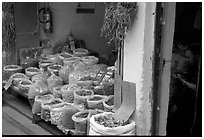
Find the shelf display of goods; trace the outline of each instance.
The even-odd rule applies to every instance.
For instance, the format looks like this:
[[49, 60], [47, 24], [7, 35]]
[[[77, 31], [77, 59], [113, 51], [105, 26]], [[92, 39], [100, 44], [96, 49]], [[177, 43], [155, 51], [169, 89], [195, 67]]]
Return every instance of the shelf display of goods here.
[[4, 67], [3, 70], [3, 75], [2, 73], [3, 77], [4, 78], [2, 79], [7, 81], [13, 74], [17, 73], [21, 73], [22, 71], [22, 67], [17, 65], [8, 65]]
[[93, 95], [87, 99], [87, 105], [89, 109], [102, 109], [103, 110], [104, 109], [103, 102], [107, 97], [108, 96], [100, 95]]
[[47, 82], [47, 78], [48, 78], [46, 74], [44, 73], [46, 72], [41, 72], [43, 73], [37, 74], [31, 77], [31, 81], [34, 83], [40, 81], [46, 84]]
[[47, 67], [55, 64], [47, 60], [43, 60], [39, 62], [39, 66], [40, 70], [45, 71], [47, 71]]
[[92, 65], [97, 64], [99, 59], [97, 57], [93, 56], [85, 56], [83, 57], [82, 58], [82, 62], [88, 65]]
[[18, 87], [21, 92], [27, 94], [30, 87], [32, 83], [29, 79], [24, 79], [20, 81]]
[[41, 103], [44, 102], [51, 102], [52, 99], [54, 99], [54, 96], [50, 94], [45, 94], [47, 95], [37, 95], [34, 100], [34, 103], [32, 107], [32, 113], [35, 114], [40, 115], [41, 113]]
[[59, 85], [61, 86], [56, 86], [51, 88], [51, 93], [55, 96], [53, 97], [58, 98], [62, 99], [62, 93], [63, 93], [61, 89], [63, 86]]
[[51, 65], [47, 67], [48, 74], [51, 75], [53, 73], [58, 76], [59, 74], [59, 70], [63, 67], [60, 65]]
[[33, 99], [36, 97], [34, 96], [40, 95], [44, 95], [49, 93], [49, 89], [47, 85], [41, 81], [37, 81], [39, 82], [32, 83], [29, 89], [28, 93], [28, 97], [29, 99]]
[[105, 111], [109, 112], [113, 110], [114, 106], [114, 95], [109, 95], [111, 96], [107, 96], [109, 97], [103, 101], [104, 111]]
[[50, 55], [46, 57], [48, 61], [49, 61], [53, 63], [58, 65], [62, 65], [63, 63], [63, 61], [59, 55], [60, 54], [53, 54], [55, 55]]
[[63, 59], [63, 65], [66, 66], [66, 65], [74, 67], [73, 66], [74, 64], [80, 62], [81, 60], [81, 58], [79, 57], [74, 56], [69, 58]]
[[83, 110], [85, 111], [81, 111], [76, 113], [72, 116], [72, 120], [74, 121], [74, 125], [76, 132], [81, 132], [85, 134], [87, 134], [87, 122], [89, 118], [88, 116], [89, 116], [90, 111], [88, 110]]
[[25, 74], [21, 73], [16, 73], [14, 74], [10, 77], [8, 83], [10, 80], [13, 84], [13, 85], [17, 87], [19, 84], [21, 80], [25, 79], [29, 79]]
[[50, 120], [52, 124], [58, 125], [62, 125], [62, 114], [65, 108], [65, 107], [71, 105], [68, 103], [64, 102], [62, 103], [58, 104], [60, 105], [50, 107]]
[[63, 80], [59, 77], [52, 73], [50, 77], [47, 78], [47, 82], [48, 86], [52, 88], [56, 86], [59, 86], [63, 84]]
[[135, 136], [135, 128], [136, 126], [134, 121], [133, 120], [129, 120], [126, 122], [125, 123], [121, 121], [117, 120], [114, 119], [112, 115], [114, 114], [111, 112], [104, 112], [104, 113], [93, 115], [92, 116], [90, 119], [90, 124], [89, 135], [93, 135], [94, 136], [99, 135], [104, 136], [102, 135], [115, 136]]
[[67, 84], [69, 85], [64, 85], [61, 89], [62, 93], [62, 97], [63, 101], [70, 103], [73, 103], [74, 101], [74, 92], [81, 90], [81, 87], [75, 84]]
[[87, 106], [87, 99], [91, 97], [93, 94], [94, 96], [94, 92], [91, 90], [86, 89], [82, 89], [78, 91], [75, 91], [74, 94], [74, 104], [78, 105], [83, 104], [81, 105]]
[[69, 75], [73, 70], [74, 69], [70, 66], [63, 66], [59, 71], [59, 76], [63, 81], [66, 85], [67, 84], [69, 83]]
[[30, 67], [25, 69], [25, 73], [31, 80], [31, 77], [42, 72], [41, 70], [35, 67]]
[[62, 100], [58, 98], [55, 98], [53, 99], [49, 102], [42, 102], [41, 105], [41, 118], [45, 120], [45, 121], [49, 121], [50, 119], [50, 113], [51, 107], [56, 107], [60, 105], [62, 105], [60, 104], [64, 102]]
[[80, 57], [84, 56], [88, 56], [89, 55], [89, 51], [86, 49], [80, 48], [75, 49], [73, 51], [73, 55], [76, 56]]
[[76, 128], [74, 126], [74, 121], [72, 120], [72, 116], [76, 113], [80, 111], [79, 107], [73, 104], [69, 103], [69, 105], [65, 106], [65, 107], [62, 113], [62, 126], [67, 129], [72, 129]]

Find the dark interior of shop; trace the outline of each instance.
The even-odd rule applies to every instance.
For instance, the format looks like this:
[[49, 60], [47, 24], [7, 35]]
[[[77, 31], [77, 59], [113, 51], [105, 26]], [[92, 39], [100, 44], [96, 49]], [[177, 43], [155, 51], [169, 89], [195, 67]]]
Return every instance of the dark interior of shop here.
[[171, 73], [170, 94], [168, 115], [167, 126], [167, 136], [197, 136], [202, 133], [201, 129], [202, 125], [202, 99], [201, 92], [202, 84], [201, 86], [202, 80], [202, 68], [201, 64], [202, 56], [201, 39], [202, 35], [202, 10], [201, 3], [181, 3], [177, 2], [176, 5], [175, 34], [174, 32], [174, 44], [172, 54], [172, 68]]

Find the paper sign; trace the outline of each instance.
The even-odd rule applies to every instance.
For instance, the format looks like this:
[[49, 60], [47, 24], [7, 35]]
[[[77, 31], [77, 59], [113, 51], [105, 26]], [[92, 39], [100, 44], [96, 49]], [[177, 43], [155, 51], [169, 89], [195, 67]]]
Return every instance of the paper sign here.
[[135, 83], [134, 83], [123, 81], [122, 84], [122, 97], [123, 95], [121, 107], [117, 110], [113, 116], [116, 120], [123, 120], [125, 122], [127, 121], [135, 110], [136, 106], [136, 87]]

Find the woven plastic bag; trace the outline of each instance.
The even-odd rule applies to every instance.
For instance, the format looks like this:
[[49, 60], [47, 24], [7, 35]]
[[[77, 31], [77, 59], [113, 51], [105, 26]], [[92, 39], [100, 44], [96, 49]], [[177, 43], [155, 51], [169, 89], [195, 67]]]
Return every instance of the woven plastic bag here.
[[135, 136], [135, 126], [136, 126], [134, 121], [129, 119], [128, 124], [122, 125], [115, 127], [106, 127], [103, 125], [102, 125], [95, 121], [96, 119], [100, 117], [107, 116], [110, 114], [114, 114], [110, 112], [103, 112], [105, 113], [94, 115], [93, 114], [91, 118], [90, 119], [90, 124], [89, 135], [92, 136]]
[[62, 100], [58, 98], [55, 98], [53, 99], [49, 102], [42, 102], [41, 105], [41, 118], [45, 120], [46, 121], [50, 121], [50, 112], [52, 107], [56, 107], [62, 104], [64, 102]]
[[61, 89], [62, 93], [62, 97], [63, 101], [70, 103], [73, 103], [74, 101], [74, 92], [80, 90], [81, 88], [81, 87], [75, 84], [67, 84], [69, 85], [64, 85]]
[[34, 103], [32, 107], [32, 113], [35, 114], [40, 114], [41, 112], [41, 103], [44, 102], [51, 102], [52, 99], [54, 99], [54, 96], [50, 94], [46, 94], [48, 95], [37, 95], [34, 100]]
[[40, 95], [44, 95], [48, 93], [49, 93], [49, 89], [47, 85], [42, 82], [38, 81], [40, 82], [33, 83], [30, 87], [28, 93], [28, 97], [29, 99], [33, 99], [36, 97], [34, 96]]
[[114, 106], [114, 95], [111, 95], [109, 96], [103, 101], [104, 111], [109, 112], [111, 112], [113, 110]]
[[69, 83], [69, 74], [73, 71], [73, 67], [72, 67], [68, 65], [67, 66], [63, 66], [59, 71], [59, 76], [63, 81], [66, 85], [67, 84]]
[[64, 110], [63, 108], [62, 117], [62, 126], [67, 129], [74, 129], [74, 121], [72, 120], [72, 116], [76, 113], [80, 111], [79, 107], [73, 104], [69, 103], [69, 105], [65, 106]]
[[31, 80], [32, 76], [33, 76], [37, 74], [39, 74], [43, 72], [39, 69], [35, 67], [30, 67], [25, 69], [25, 73]]
[[62, 115], [63, 111], [66, 107], [67, 106], [71, 104], [64, 102], [62, 103], [60, 103], [60, 104], [56, 106], [50, 107], [50, 119], [52, 124], [58, 125], [62, 125]]
[[8, 65], [4, 67], [3, 70], [3, 75], [2, 73], [3, 77], [3, 80], [7, 80], [5, 81], [9, 80], [9, 79], [13, 74], [22, 72], [22, 67], [21, 67], [17, 65]]
[[87, 99], [90, 98], [93, 94], [94, 96], [94, 92], [92, 90], [86, 89], [80, 89], [82, 90], [76, 91], [74, 93], [74, 104], [79, 105], [84, 105], [86, 108], [87, 104]]
[[108, 96], [100, 95], [93, 95], [87, 99], [87, 103], [88, 109], [99, 109], [103, 110], [104, 109], [103, 102], [107, 97]]
[[88, 110], [83, 110], [85, 111], [81, 111], [76, 113], [72, 116], [72, 120], [74, 121], [74, 126], [76, 131], [81, 132], [87, 134], [87, 122], [89, 118], [89, 115], [90, 111]]
[[45, 72], [42, 72], [44, 73], [37, 74], [33, 76], [32, 76], [31, 80], [32, 82], [36, 82], [41, 81], [46, 84], [47, 82], [47, 78], [48, 78]]
[[59, 77], [54, 74], [51, 75], [51, 76], [47, 78], [47, 83], [49, 87], [53, 87], [62, 85], [63, 84], [63, 80]]

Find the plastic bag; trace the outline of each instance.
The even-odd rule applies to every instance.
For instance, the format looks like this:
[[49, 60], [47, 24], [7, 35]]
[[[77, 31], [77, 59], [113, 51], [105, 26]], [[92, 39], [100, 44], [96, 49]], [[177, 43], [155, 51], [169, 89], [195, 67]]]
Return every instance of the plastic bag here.
[[51, 102], [52, 99], [54, 99], [54, 96], [50, 94], [46, 94], [48, 95], [37, 95], [34, 100], [34, 103], [32, 107], [32, 113], [35, 114], [40, 114], [41, 112], [41, 103], [44, 102]]
[[50, 76], [52, 73], [53, 73], [58, 76], [59, 74], [59, 70], [63, 67], [60, 65], [51, 65], [47, 67], [47, 71]]
[[61, 103], [58, 105], [54, 107], [51, 107], [50, 110], [50, 119], [52, 124], [58, 125], [62, 125], [62, 116], [63, 110], [64, 110], [66, 106], [71, 105], [68, 103], [65, 102]]
[[42, 102], [41, 105], [41, 118], [45, 120], [45, 121], [49, 121], [50, 119], [50, 112], [52, 107], [56, 107], [60, 106], [63, 102], [62, 100], [58, 98], [55, 98], [53, 99], [49, 102]]
[[79, 57], [71, 57], [69, 58], [63, 59], [63, 65], [65, 66], [69, 66], [73, 67], [73, 64], [77, 63], [81, 61], [81, 58]]
[[52, 88], [51, 89], [52, 94], [56, 97], [54, 98], [61, 98], [62, 100], [62, 95], [63, 91], [62, 93], [61, 88], [64, 86], [56, 86]]
[[67, 129], [72, 129], [76, 128], [74, 126], [74, 121], [72, 120], [72, 116], [76, 113], [84, 109], [79, 106], [74, 104], [70, 104], [69, 102], [69, 105], [65, 106], [65, 107], [62, 114], [62, 126]]
[[86, 49], [80, 48], [76, 48], [78, 49], [73, 50], [73, 55], [76, 56], [80, 57], [84, 56], [88, 56], [89, 55], [89, 51]]
[[32, 82], [28, 79], [25, 79], [21, 80], [18, 86], [19, 90], [23, 93], [27, 94], [29, 89], [32, 84]]
[[49, 87], [53, 87], [62, 85], [63, 84], [63, 80], [59, 77], [54, 74], [51, 75], [51, 76], [47, 78], [47, 83]]
[[85, 56], [83, 57], [82, 58], [82, 62], [88, 65], [92, 65], [97, 64], [99, 59], [97, 57], [93, 56]]
[[21, 73], [16, 73], [12, 75], [9, 80], [12, 80], [13, 84], [13, 85], [17, 87], [19, 84], [21, 80], [25, 79], [29, 79], [25, 74]]
[[75, 84], [67, 84], [69, 85], [65, 85], [61, 88], [62, 94], [62, 98], [65, 102], [72, 103], [74, 102], [74, 94], [72, 94], [76, 91], [77, 91], [81, 89], [82, 88]]
[[9, 79], [13, 74], [22, 72], [22, 67], [17, 65], [8, 65], [4, 67], [3, 70], [3, 75], [2, 73], [3, 77], [3, 80], [7, 80], [5, 81], [9, 80]]
[[81, 66], [81, 67], [77, 69], [75, 67], [75, 69], [71, 74], [70, 72], [69, 81], [71, 83], [77, 83], [80, 79], [88, 76], [89, 77], [95, 78], [95, 77], [99, 71], [103, 68], [105, 68], [107, 67], [103, 64], [97, 64], [93, 65], [87, 65]]
[[59, 71], [59, 76], [63, 81], [66, 85], [67, 84], [69, 83], [69, 76], [70, 72], [74, 71], [73, 70], [73, 67], [66, 65], [68, 66], [63, 66]]
[[111, 112], [113, 110], [114, 106], [114, 95], [111, 95], [103, 101], [104, 111], [109, 112]]
[[25, 73], [31, 80], [31, 77], [37, 74], [40, 74], [42, 71], [39, 69], [35, 67], [30, 67], [26, 69], [25, 68]]
[[86, 135], [87, 131], [87, 123], [89, 116], [90, 111], [88, 110], [83, 110], [85, 111], [81, 111], [76, 113], [72, 116], [72, 120], [74, 121], [74, 126], [76, 131], [85, 133]]
[[108, 96], [100, 95], [93, 95], [87, 99], [87, 104], [89, 109], [102, 109], [103, 110], [104, 109], [103, 102], [107, 97]]
[[87, 99], [91, 97], [94, 93], [92, 90], [84, 89], [80, 89], [82, 90], [76, 91], [74, 93], [74, 104], [78, 105], [83, 104], [81, 105], [87, 106]]
[[[114, 113], [109, 112], [105, 112], [101, 114], [93, 115], [90, 119], [90, 126], [89, 135], [93, 135], [94, 136], [99, 135], [104, 136], [102, 135], [109, 136], [135, 136], [135, 126], [136, 126], [134, 121], [133, 120], [129, 120], [128, 123], [124, 125], [120, 125], [116, 127], [106, 127], [103, 125], [99, 124], [96, 120], [97, 119], [100, 117], [108, 116], [109, 115]], [[109, 121], [106, 120], [103, 124]], [[111, 124], [111, 122], [108, 123]], [[103, 121], [98, 121], [101, 122]]]
[[32, 75], [31, 81], [35, 83], [36, 82], [41, 81], [46, 84], [47, 82], [47, 76], [45, 72], [42, 73], [38, 74], [37, 74], [33, 76]]
[[42, 82], [38, 81], [40, 82], [33, 83], [30, 87], [28, 93], [28, 98], [30, 99], [34, 99], [36, 95], [43, 95], [49, 93], [49, 89], [47, 85]]

